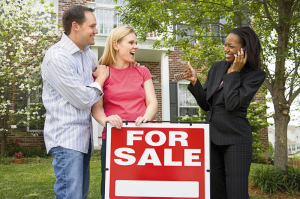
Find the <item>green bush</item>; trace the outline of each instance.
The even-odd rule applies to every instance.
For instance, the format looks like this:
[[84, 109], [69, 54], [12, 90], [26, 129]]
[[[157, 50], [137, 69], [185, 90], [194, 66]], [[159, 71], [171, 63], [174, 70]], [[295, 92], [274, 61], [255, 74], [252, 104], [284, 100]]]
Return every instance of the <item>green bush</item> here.
[[261, 163], [266, 164], [269, 162], [266, 159], [261, 157], [261, 155], [265, 150], [263, 145], [262, 147], [261, 141], [260, 139], [264, 136], [262, 135], [257, 132], [252, 132], [253, 141], [252, 144], [252, 162], [255, 163]]
[[[5, 155], [3, 156], [8, 157], [12, 157], [15, 153], [16, 152], [21, 152], [19, 151], [23, 152], [22, 149], [24, 148], [19, 144], [20, 142], [20, 140], [16, 139], [17, 140], [10, 139], [6, 141], [5, 146]], [[1, 147], [1, 142], [0, 144], [0, 149]]]
[[50, 155], [48, 154], [47, 154], [45, 149], [31, 148], [23, 148], [22, 151], [25, 157], [45, 157]]
[[294, 195], [296, 190], [299, 191], [300, 191], [300, 168], [287, 167], [287, 171], [282, 171], [282, 175], [283, 175], [285, 189], [289, 195]]
[[278, 190], [282, 188], [284, 184], [282, 176], [279, 170], [273, 168], [275, 167], [272, 166], [263, 166], [259, 167], [253, 171], [252, 180], [253, 181], [252, 186], [255, 186], [261, 188], [262, 191], [269, 194], [273, 194], [277, 193]]
[[274, 164], [274, 156], [275, 150], [272, 143], [270, 141], [269, 143], [269, 159], [268, 157], [269, 164], [275, 165]]
[[252, 162], [255, 163], [265, 164], [269, 164], [269, 162], [266, 158], [259, 156], [255, 156], [257, 155], [253, 156], [252, 154]]
[[260, 187], [262, 191], [268, 194], [276, 194], [278, 190], [282, 190], [286, 191], [289, 195], [294, 195], [296, 191], [300, 191], [300, 169], [296, 169], [292, 167], [287, 167], [286, 171], [279, 170], [274, 168], [274, 166], [262, 166], [257, 168], [252, 171], [253, 175], [251, 177], [252, 182], [253, 180], [252, 186]]
[[[42, 149], [36, 148], [26, 148], [22, 147], [19, 143], [22, 142], [18, 139], [14, 140], [13, 139], [9, 139], [5, 144], [5, 153], [4, 157], [11, 157], [17, 152], [21, 152], [23, 153], [25, 158], [32, 157], [45, 157], [50, 155], [46, 153], [46, 149], [44, 145], [40, 148]], [[0, 146], [1, 148], [1, 144], [0, 142]]]
[[300, 160], [300, 156], [298, 152], [297, 153], [293, 155], [291, 159], [294, 160]]

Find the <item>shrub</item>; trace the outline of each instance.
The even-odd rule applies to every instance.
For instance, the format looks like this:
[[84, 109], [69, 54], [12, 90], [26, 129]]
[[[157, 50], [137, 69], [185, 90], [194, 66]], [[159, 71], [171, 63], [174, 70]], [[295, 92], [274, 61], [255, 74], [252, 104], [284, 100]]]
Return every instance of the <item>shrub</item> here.
[[290, 195], [294, 195], [296, 191], [300, 191], [300, 169], [296, 169], [292, 167], [287, 167], [286, 171], [276, 169], [272, 166], [262, 166], [253, 170], [253, 174], [251, 177], [252, 182], [253, 180], [252, 186], [260, 187], [262, 191], [268, 194], [272, 194], [277, 193], [278, 190], [284, 190]]
[[31, 148], [23, 148], [23, 150], [22, 150], [24, 154], [25, 157], [44, 157], [49, 156], [49, 153], [48, 155], [45, 149]]
[[263, 166], [259, 167], [253, 171], [252, 180], [253, 181], [252, 186], [255, 186], [261, 188], [262, 191], [266, 193], [271, 194], [277, 193], [278, 188], [279, 189], [282, 189], [284, 183], [283, 180], [282, 176], [279, 170], [273, 168], [275, 167], [272, 166]]
[[[3, 156], [8, 157], [14, 156], [13, 155], [17, 152], [18, 152], [22, 151], [23, 147], [21, 146], [20, 146], [19, 142], [20, 144], [20, 140], [16, 139], [17, 140], [10, 139], [8, 140], [7, 141], [5, 145], [5, 155]], [[0, 149], [1, 147], [1, 142], [0, 144]]]
[[284, 181], [284, 187], [288, 194], [290, 195], [294, 195], [296, 190], [300, 191], [300, 168], [287, 167], [287, 169], [286, 171], [282, 171], [282, 173]]
[[274, 156], [275, 150], [272, 143], [270, 141], [269, 143], [269, 159], [268, 157], [269, 164], [275, 165], [274, 164]]
[[297, 153], [293, 155], [291, 159], [294, 160], [300, 160], [300, 156], [299, 153]]
[[265, 164], [269, 162], [264, 158], [261, 157], [261, 155], [265, 150], [263, 145], [262, 147], [261, 141], [260, 139], [264, 136], [262, 135], [257, 132], [252, 132], [253, 141], [252, 144], [252, 162], [255, 163], [261, 163]]
[[260, 157], [254, 156], [256, 157], [252, 156], [252, 162], [254, 163], [265, 164], [269, 164], [268, 160], [266, 158], [259, 156]]

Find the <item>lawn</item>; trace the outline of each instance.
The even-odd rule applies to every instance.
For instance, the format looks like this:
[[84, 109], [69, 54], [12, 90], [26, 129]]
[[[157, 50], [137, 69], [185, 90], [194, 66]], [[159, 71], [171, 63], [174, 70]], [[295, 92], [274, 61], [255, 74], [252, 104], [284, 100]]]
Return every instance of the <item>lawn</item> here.
[[[55, 197], [53, 189], [53, 186], [55, 182], [55, 177], [51, 163], [52, 158], [40, 159], [26, 159], [27, 164], [18, 165], [14, 164], [6, 165], [0, 165], [0, 198], [7, 199], [37, 198], [45, 199], [48, 198], [53, 198]], [[100, 199], [100, 195], [101, 173], [100, 171], [101, 167], [99, 156], [93, 155], [91, 163], [91, 173], [90, 188], [88, 198], [91, 199]], [[265, 199], [260, 197], [249, 197], [252, 199]], [[251, 168], [258, 166], [257, 164], [253, 164]]]

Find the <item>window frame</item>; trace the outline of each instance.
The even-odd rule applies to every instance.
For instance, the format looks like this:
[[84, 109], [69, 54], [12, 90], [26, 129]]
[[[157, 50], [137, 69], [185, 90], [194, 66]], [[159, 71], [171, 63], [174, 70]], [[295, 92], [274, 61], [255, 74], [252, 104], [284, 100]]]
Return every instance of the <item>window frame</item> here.
[[[119, 6], [125, 5], [123, 0], [121, 0], [122, 2], [119, 1], [117, 4], [112, 0], [110, 4], [98, 2], [97, 3], [97, 0], [95, 1], [96, 5], [95, 8], [95, 12], [94, 12], [96, 17], [97, 23], [96, 30], [97, 28], [98, 34], [96, 35], [108, 36], [111, 31], [116, 27], [122, 26], [123, 25], [120, 21], [120, 16], [115, 16], [116, 12], [116, 7]], [[96, 14], [99, 10], [102, 11], [102, 15], [101, 13]], [[115, 13], [113, 15], [112, 17], [111, 15], [112, 13], [111, 12]], [[116, 24], [115, 22], [115, 18], [117, 18], [116, 20]], [[101, 0], [102, 2], [106, 0]], [[102, 30], [101, 28], [102, 25]], [[112, 30], [111, 28], [112, 26]]]
[[[30, 104], [44, 104], [43, 103], [42, 101], [37, 103], [36, 102], [32, 103], [31, 103], [31, 99], [32, 95], [37, 95], [34, 97], [42, 99], [42, 94], [43, 88], [38, 87], [37, 89], [41, 91], [37, 93], [40, 93], [40, 95], [36, 94], [36, 90], [34, 91], [33, 92], [28, 98], [27, 101], [27, 106], [30, 106]], [[42, 132], [44, 131], [44, 127], [41, 129], [30, 129], [30, 125], [27, 125], [26, 130], [28, 132]], [[41, 117], [43, 116], [41, 115], [40, 115]], [[45, 110], [45, 112], [44, 115], [46, 112]]]
[[[181, 116], [180, 112], [180, 108], [193, 108], [197, 109], [197, 112], [199, 108], [199, 106], [198, 105], [192, 106], [181, 106], [180, 103], [180, 85], [186, 85], [186, 89], [189, 93], [189, 89], [188, 91], [187, 86], [191, 83], [188, 80], [182, 79], [178, 81], [177, 82], [177, 92], [178, 108], [178, 116]], [[200, 116], [200, 113], [198, 112], [197, 115]], [[196, 103], [197, 104], [196, 100], [194, 99]], [[191, 116], [193, 115], [188, 115]]]

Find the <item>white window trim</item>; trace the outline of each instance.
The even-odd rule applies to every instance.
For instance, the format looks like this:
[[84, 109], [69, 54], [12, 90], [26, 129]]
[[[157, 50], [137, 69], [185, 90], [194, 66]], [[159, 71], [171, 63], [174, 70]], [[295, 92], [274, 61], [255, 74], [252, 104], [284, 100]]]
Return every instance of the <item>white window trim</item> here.
[[182, 80], [178, 80], [177, 83], [178, 84], [177, 87], [177, 94], [178, 110], [178, 116], [180, 116], [180, 108], [197, 108], [198, 110], [199, 106], [180, 106], [179, 91], [179, 85], [181, 84], [185, 84], [187, 87], [190, 83], [189, 81], [185, 79], [180, 79]]
[[[115, 7], [124, 5], [126, 4], [115, 4], [117, 5], [111, 4], [105, 4], [93, 2], [88, 2], [87, 1], [86, 6], [92, 8], [96, 10], [98, 9], [101, 10], [116, 11]], [[155, 35], [155, 33], [148, 33], [147, 38], [145, 39], [149, 40], [153, 40], [160, 39], [160, 37], [156, 36], [151, 36], [151, 34]], [[100, 33], [100, 31], [98, 29], [99, 24], [97, 24], [97, 26], [98, 34], [96, 35], [103, 36], [107, 36], [110, 34], [108, 33]], [[119, 21], [117, 23], [118, 25], [116, 26], [119, 26]], [[124, 25], [123, 23], [122, 25]]]
[[[30, 126], [28, 124], [26, 127], [26, 131], [29, 132], [43, 132], [44, 129], [38, 129], [30, 130]], [[27, 106], [31, 104], [30, 102], [30, 98], [32, 97], [28, 97], [27, 102]], [[39, 88], [37, 89], [41, 89], [43, 88]], [[33, 102], [32, 104], [34, 104]], [[42, 99], [42, 96], [41, 97]]]

